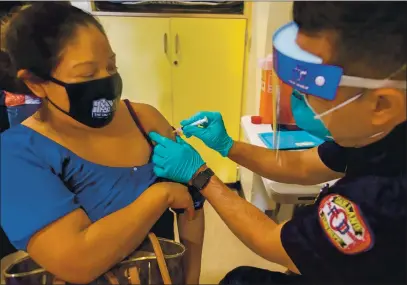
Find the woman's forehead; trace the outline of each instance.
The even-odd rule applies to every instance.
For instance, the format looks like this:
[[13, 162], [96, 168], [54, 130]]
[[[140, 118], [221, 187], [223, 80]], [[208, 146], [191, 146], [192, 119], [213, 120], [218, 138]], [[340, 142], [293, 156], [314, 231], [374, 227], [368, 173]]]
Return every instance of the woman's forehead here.
[[112, 51], [108, 41], [105, 35], [96, 27], [92, 25], [87, 26], [78, 26], [78, 27], [73, 36], [65, 45], [62, 50], [61, 59], [60, 64], [68, 64], [72, 66], [82, 62], [91, 61], [97, 61], [104, 60], [112, 55]]

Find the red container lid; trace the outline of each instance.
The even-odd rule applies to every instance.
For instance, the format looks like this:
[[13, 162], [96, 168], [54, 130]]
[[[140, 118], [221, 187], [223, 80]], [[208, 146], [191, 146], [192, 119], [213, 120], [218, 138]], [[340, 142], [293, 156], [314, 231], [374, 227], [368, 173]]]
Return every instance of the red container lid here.
[[260, 116], [251, 116], [251, 123], [254, 124], [261, 124], [262, 122], [262, 117]]

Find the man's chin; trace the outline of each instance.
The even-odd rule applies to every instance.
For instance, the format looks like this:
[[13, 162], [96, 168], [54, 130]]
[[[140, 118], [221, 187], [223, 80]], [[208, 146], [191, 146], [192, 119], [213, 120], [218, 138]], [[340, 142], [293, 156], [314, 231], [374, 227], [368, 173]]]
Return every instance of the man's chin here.
[[370, 145], [374, 144], [379, 141], [386, 137], [390, 132], [391, 131], [387, 132], [383, 132], [372, 136], [355, 138], [346, 138], [336, 139], [335, 137], [335, 142], [339, 145], [343, 147], [352, 148], [361, 148]]

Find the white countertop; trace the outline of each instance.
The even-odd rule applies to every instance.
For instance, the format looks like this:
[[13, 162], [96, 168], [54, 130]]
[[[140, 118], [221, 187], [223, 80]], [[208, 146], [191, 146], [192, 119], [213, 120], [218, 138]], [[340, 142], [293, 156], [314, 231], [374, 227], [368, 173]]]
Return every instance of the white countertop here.
[[[307, 186], [292, 184], [281, 183], [262, 177], [262, 180], [266, 189], [268, 196], [274, 200], [288, 200], [297, 200], [299, 199], [310, 200], [318, 195], [322, 186], [327, 183], [317, 185]], [[258, 135], [260, 133], [268, 132], [272, 132], [272, 126], [269, 124], [261, 124], [257, 125], [251, 123], [251, 116], [245, 116], [241, 118], [241, 123], [244, 134], [248, 142], [251, 144], [262, 147], [266, 147]], [[329, 182], [330, 185], [333, 181]]]

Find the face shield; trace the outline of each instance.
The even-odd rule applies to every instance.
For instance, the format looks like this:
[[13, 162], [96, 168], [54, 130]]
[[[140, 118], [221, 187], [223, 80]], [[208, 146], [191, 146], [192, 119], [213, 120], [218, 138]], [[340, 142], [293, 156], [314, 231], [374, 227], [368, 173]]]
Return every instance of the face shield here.
[[[334, 101], [337, 95], [337, 91], [340, 86], [351, 87], [365, 89], [376, 89], [386, 87], [400, 89], [406, 89], [406, 82], [387, 79], [380, 80], [363, 78], [344, 75], [343, 69], [338, 66], [324, 64], [321, 58], [301, 49], [296, 43], [298, 27], [293, 21], [277, 30], [273, 37], [273, 73], [272, 87], [274, 91], [273, 102], [274, 117], [273, 126], [274, 133], [273, 138], [273, 148], [279, 150], [280, 133], [279, 129], [281, 102], [288, 99], [284, 96], [289, 96], [291, 113], [297, 126], [308, 133], [325, 141], [333, 140], [329, 130], [329, 124], [321, 118], [358, 99], [363, 93], [357, 93], [348, 100], [339, 104]], [[318, 114], [309, 103], [313, 97], [323, 101], [326, 108]], [[392, 78], [393, 73], [387, 78]], [[406, 69], [404, 65], [402, 69]]]

